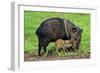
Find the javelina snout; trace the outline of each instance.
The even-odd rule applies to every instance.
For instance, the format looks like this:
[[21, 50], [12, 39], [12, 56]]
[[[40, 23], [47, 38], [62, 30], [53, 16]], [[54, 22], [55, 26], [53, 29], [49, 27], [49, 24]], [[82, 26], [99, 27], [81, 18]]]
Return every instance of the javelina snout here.
[[72, 30], [71, 35], [71, 39], [73, 42], [73, 48], [75, 49], [79, 49], [79, 47], [81, 40], [83, 29], [82, 29], [78, 27], [73, 27]]

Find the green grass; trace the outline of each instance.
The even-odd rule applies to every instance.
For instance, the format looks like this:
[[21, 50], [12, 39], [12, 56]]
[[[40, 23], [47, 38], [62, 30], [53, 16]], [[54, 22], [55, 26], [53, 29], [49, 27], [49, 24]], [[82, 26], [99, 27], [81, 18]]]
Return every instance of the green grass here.
[[[82, 38], [81, 45], [80, 43], [80, 48], [79, 52], [74, 52], [76, 53], [75, 54], [80, 52], [81, 50], [82, 52], [88, 54], [86, 53], [90, 52], [90, 14], [86, 14], [85, 12], [85, 14], [81, 13], [67, 13], [51, 12], [38, 12], [28, 11], [24, 11], [24, 51], [26, 52], [30, 52], [28, 53], [32, 52], [33, 54], [37, 54], [38, 46], [38, 41], [37, 37], [35, 33], [37, 29], [40, 25], [42, 21], [46, 20], [46, 19], [55, 17], [67, 19], [71, 21], [81, 28], [83, 29]], [[49, 51], [51, 48], [54, 48], [54, 43], [50, 43], [48, 47], [47, 47]], [[74, 54], [74, 53], [70, 53], [71, 55]]]

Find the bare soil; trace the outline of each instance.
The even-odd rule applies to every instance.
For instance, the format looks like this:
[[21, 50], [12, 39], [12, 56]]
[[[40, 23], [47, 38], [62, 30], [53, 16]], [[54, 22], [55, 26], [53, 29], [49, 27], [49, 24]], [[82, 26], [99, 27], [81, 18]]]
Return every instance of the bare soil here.
[[62, 60], [75, 59], [89, 59], [90, 58], [90, 54], [85, 55], [85, 54], [76, 55], [72, 56], [74, 55], [68, 56], [66, 56], [62, 57], [54, 55], [44, 56], [33, 55], [28, 53], [25, 53], [24, 56], [24, 61], [41, 61], [54, 60]]

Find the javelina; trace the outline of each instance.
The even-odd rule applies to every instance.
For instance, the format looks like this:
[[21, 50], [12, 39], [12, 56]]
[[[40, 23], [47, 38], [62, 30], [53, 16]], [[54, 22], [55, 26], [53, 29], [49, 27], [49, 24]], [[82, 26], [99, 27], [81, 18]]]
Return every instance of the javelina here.
[[44, 50], [44, 53], [46, 53], [46, 49], [49, 43], [55, 41], [59, 39], [67, 40], [72, 38], [76, 40], [77, 42], [75, 45], [77, 46], [73, 48], [77, 48], [78, 50], [81, 39], [82, 29], [81, 29], [73, 23], [71, 21], [60, 18], [51, 18], [49, 19], [48, 19], [42, 22], [41, 24], [36, 31], [36, 33], [38, 37], [38, 49], [39, 47], [38, 52], [39, 57], [41, 54], [41, 48], [45, 49]]
[[74, 51], [76, 46], [76, 40], [72, 39], [68, 40], [65, 40], [64, 43], [64, 47], [65, 51]]
[[58, 39], [55, 43], [56, 49], [59, 51], [63, 50], [64, 52], [64, 40], [60, 39]]
[[56, 48], [58, 51], [64, 50], [62, 51], [69, 51], [72, 47], [73, 41], [71, 40], [65, 40], [59, 39], [55, 42]]

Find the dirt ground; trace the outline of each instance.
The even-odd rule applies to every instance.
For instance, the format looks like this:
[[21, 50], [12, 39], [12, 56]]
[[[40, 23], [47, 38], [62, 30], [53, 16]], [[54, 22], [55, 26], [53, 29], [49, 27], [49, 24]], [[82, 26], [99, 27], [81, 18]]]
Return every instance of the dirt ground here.
[[90, 58], [90, 54], [87, 55], [83, 54], [77, 55], [71, 56], [73, 55], [69, 56], [65, 56], [63, 57], [53, 55], [45, 56], [41, 56], [29, 54], [30, 53], [25, 53], [24, 56], [24, 61], [41, 61], [54, 60], [62, 60], [75, 59], [89, 59]]

